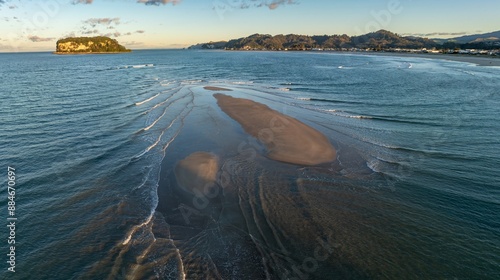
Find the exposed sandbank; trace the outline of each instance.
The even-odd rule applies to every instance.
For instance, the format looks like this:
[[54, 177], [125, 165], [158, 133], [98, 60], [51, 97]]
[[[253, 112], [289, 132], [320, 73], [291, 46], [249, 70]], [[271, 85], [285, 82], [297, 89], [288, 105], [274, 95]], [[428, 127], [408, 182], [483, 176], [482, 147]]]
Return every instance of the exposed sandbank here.
[[205, 90], [216, 91], [231, 91], [233, 90], [229, 89], [218, 87], [209, 86], [205, 86], [204, 88]]
[[218, 161], [216, 156], [210, 153], [204, 152], [196, 152], [191, 154], [183, 160], [179, 161], [175, 167], [175, 177], [180, 187], [189, 192], [196, 195], [200, 193], [203, 193], [206, 188], [210, 188], [215, 184], [216, 176], [218, 169]]
[[220, 108], [228, 115], [239, 123], [247, 133], [260, 140], [266, 147], [268, 152], [267, 156], [272, 159], [284, 162], [303, 165], [314, 165], [333, 161], [336, 157], [336, 151], [329, 141], [322, 133], [311, 127], [293, 118], [280, 113], [263, 104], [246, 99], [236, 98], [226, 95], [218, 93], [214, 95]]

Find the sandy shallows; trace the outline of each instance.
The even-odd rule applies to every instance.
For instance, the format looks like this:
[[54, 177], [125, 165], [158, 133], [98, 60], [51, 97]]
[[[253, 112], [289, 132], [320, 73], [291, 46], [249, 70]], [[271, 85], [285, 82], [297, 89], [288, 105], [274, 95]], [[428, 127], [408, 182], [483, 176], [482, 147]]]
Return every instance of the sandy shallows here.
[[216, 156], [210, 153], [204, 152], [195, 152], [184, 159], [178, 162], [175, 168], [175, 176], [177, 181], [181, 188], [193, 194], [203, 193], [205, 189], [210, 189], [215, 184], [216, 176], [218, 169], [218, 161]]
[[314, 165], [333, 161], [336, 156], [336, 151], [329, 141], [322, 133], [311, 127], [289, 116], [280, 113], [263, 104], [246, 99], [236, 98], [226, 95], [218, 93], [214, 95], [220, 108], [228, 115], [239, 123], [247, 133], [260, 140], [266, 147], [268, 151], [267, 157], [275, 160], [290, 163], [302, 165]]
[[229, 89], [218, 87], [209, 86], [205, 86], [204, 88], [205, 90], [216, 91], [231, 91], [233, 90]]

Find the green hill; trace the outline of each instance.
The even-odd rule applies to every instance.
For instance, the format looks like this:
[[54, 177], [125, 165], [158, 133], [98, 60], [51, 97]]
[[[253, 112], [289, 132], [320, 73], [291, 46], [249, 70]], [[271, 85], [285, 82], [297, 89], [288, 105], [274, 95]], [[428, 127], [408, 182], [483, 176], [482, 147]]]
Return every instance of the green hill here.
[[71, 37], [58, 40], [56, 44], [56, 54], [82, 53], [114, 53], [129, 52], [131, 51], [118, 43], [117, 40], [102, 36], [96, 37]]
[[242, 50], [246, 49], [259, 50], [301, 50], [318, 48], [325, 49], [345, 49], [354, 48], [378, 50], [393, 48], [406, 48], [410, 49], [425, 48], [432, 48], [439, 45], [435, 42], [426, 38], [410, 37], [403, 37], [391, 32], [383, 30], [378, 31], [359, 36], [337, 35], [321, 35], [317, 36], [299, 35], [293, 34], [272, 36], [272, 35], [255, 34], [247, 37], [231, 40], [226, 43], [210, 44], [211, 43], [195, 45], [198, 47], [212, 49], [229, 49]]

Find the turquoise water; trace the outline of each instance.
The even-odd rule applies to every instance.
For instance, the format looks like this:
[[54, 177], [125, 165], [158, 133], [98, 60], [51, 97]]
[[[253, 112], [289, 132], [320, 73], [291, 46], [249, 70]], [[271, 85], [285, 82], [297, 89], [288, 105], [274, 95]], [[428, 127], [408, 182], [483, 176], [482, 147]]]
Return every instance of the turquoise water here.
[[[220, 52], [216, 51], [158, 50], [116, 55], [59, 56], [48, 53], [0, 54], [2, 82], [0, 86], [0, 162], [5, 171], [9, 165], [16, 168], [16, 274], [7, 271], [7, 229], [0, 231], [4, 255], [2, 279], [221, 279], [498, 279], [500, 275], [500, 181], [497, 170], [500, 165], [500, 69], [442, 60], [304, 52]], [[234, 90], [223, 94], [253, 99], [322, 131], [337, 149], [338, 159], [332, 163], [310, 167], [275, 162], [265, 157], [265, 148], [220, 110], [210, 92], [203, 86], [217, 86]], [[173, 172], [176, 162], [197, 151], [207, 151], [217, 155], [220, 165], [217, 193], [198, 202], [178, 190]], [[5, 222], [7, 215], [7, 171], [0, 180], [5, 190], [0, 198]]]

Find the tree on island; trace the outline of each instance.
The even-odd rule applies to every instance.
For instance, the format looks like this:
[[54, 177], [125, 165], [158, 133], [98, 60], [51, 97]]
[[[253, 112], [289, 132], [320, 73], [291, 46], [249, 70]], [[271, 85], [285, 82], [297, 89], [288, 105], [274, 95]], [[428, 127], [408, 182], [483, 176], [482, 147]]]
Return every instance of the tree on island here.
[[112, 39], [108, 37], [102, 36], [98, 36], [96, 37], [71, 37], [58, 40], [56, 44], [56, 53], [108, 53], [129, 52], [131, 51], [118, 43], [117, 39]]

